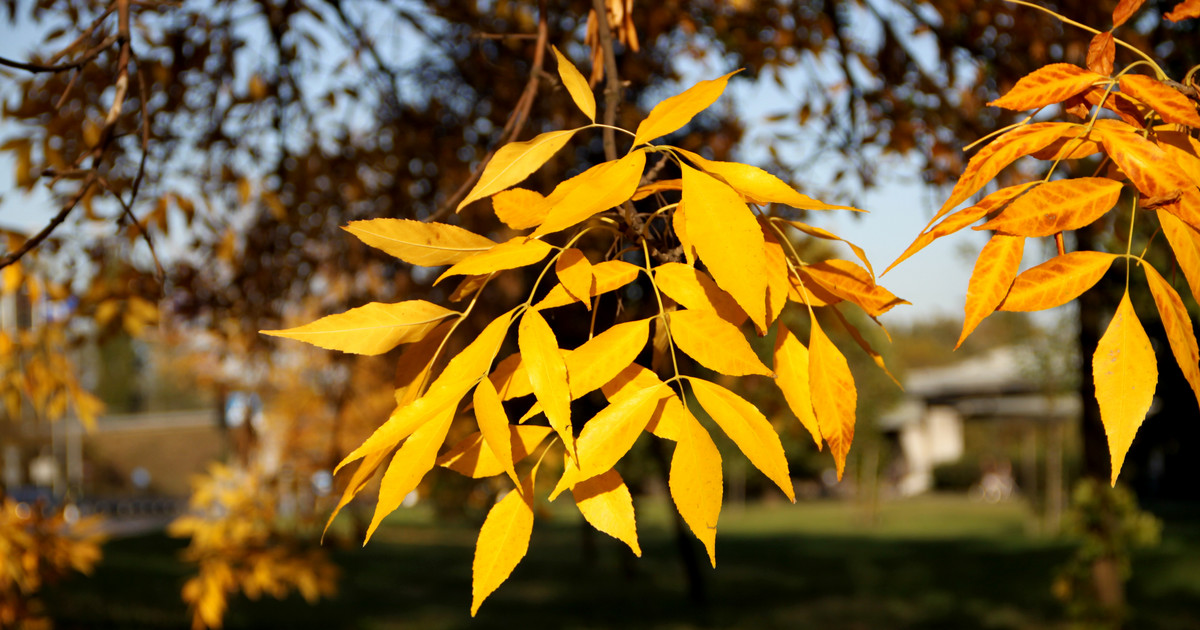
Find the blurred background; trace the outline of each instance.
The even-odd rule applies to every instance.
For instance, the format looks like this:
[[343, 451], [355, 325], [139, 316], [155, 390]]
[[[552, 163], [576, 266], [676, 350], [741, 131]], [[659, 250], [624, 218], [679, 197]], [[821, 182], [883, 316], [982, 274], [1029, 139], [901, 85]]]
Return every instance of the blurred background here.
[[[117, 628], [231, 627], [758, 627], [919, 628], [1200, 627], [1197, 403], [1169, 354], [1161, 351], [1157, 399], [1126, 460], [1118, 490], [1108, 491], [1108, 449], [1085, 366], [1125, 284], [1117, 271], [1073, 305], [1038, 314], [997, 313], [955, 351], [966, 285], [985, 234], [945, 238], [879, 280], [911, 304], [882, 316], [891, 338], [871, 337], [904, 387], [902, 391], [861, 352], [847, 351], [859, 388], [858, 433], [841, 483], [770, 383], [747, 379], [742, 391], [777, 424], [799, 500], [790, 506], [728, 442], [720, 442], [726, 483], [714, 571], [695, 540], [672, 518], [665, 473], [643, 439], [621, 471], [634, 491], [644, 557], [587, 528], [567, 500], [542, 505], [529, 557], [472, 620], [469, 616], [471, 558], [478, 527], [502, 486], [435, 470], [363, 550], [374, 487], [345, 509], [319, 544], [321, 532], [349, 477], [331, 468], [391, 413], [398, 350], [378, 358], [337, 354], [259, 335], [375, 301], [452, 299], [434, 270], [414, 268], [369, 248], [339, 229], [350, 221], [386, 217], [447, 221], [487, 235], [499, 227], [486, 200], [453, 213], [489, 153], [508, 141], [586, 123], [538, 50], [553, 43], [587, 75], [596, 71], [597, 47], [588, 39], [590, 1], [257, 0], [99, 3], [81, 0], [6, 1], [0, 56], [9, 61], [0, 72], [0, 225], [5, 262], [33, 239], [38, 245], [0, 275], [0, 627]], [[879, 270], [896, 258], [930, 220], [967, 162], [962, 147], [1022, 118], [985, 105], [1038, 66], [1083, 62], [1091, 35], [1032, 8], [999, 2], [879, 0], [610, 0], [596, 3], [621, 36], [616, 51], [623, 92], [617, 124], [632, 130], [656, 101], [740, 67], [724, 98], [667, 141], [709, 157], [761, 165], [812, 197], [866, 208], [870, 215], [812, 213], [805, 219], [860, 244]], [[1164, 22], [1169, 5], [1150, 1], [1117, 35], [1153, 56], [1177, 79], [1199, 62], [1194, 21]], [[582, 136], [522, 185], [541, 191], [605, 158], [600, 133]], [[535, 278], [510, 272], [466, 333], [523, 298]], [[1114, 3], [1066, 0], [1052, 9], [1098, 30], [1110, 28]], [[1068, 249], [1110, 249], [1108, 225], [1080, 230]], [[1168, 347], [1148, 294], [1133, 296], [1157, 348]], [[814, 259], [850, 254], [826, 242], [797, 242]], [[1015, 184], [1044, 165], [1019, 163], [1000, 179]], [[634, 283], [620, 297], [633, 309], [649, 289]], [[585, 313], [566, 310], [550, 323], [567, 328]], [[1029, 246], [1026, 268], [1054, 254]], [[835, 342], [854, 345], [834, 324]], [[1136, 58], [1121, 49], [1117, 68]]]

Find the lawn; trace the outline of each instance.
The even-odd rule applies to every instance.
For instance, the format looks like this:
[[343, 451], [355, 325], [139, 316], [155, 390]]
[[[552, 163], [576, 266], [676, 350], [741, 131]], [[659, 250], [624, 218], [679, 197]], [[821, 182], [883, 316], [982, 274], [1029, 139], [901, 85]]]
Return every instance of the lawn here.
[[[597, 534], [593, 561], [584, 560], [580, 525], [566, 515], [541, 521], [536, 528], [528, 557], [505, 585], [485, 603], [476, 619], [469, 618], [471, 563], [475, 524], [439, 524], [420, 508], [393, 516], [367, 548], [337, 550], [335, 557], [344, 570], [340, 597], [309, 608], [299, 597], [280, 602], [235, 600], [227, 621], [230, 628], [887, 628], [1061, 628], [1061, 610], [1050, 594], [1051, 573], [1068, 552], [1062, 542], [1026, 536], [1028, 517], [1021, 503], [977, 504], [961, 498], [935, 496], [883, 504], [873, 518], [853, 503], [823, 502], [726, 507], [718, 536], [718, 569], [704, 571], [707, 600], [703, 606], [690, 604], [667, 513], [657, 501], [646, 499], [638, 506], [643, 557], [635, 560], [621, 544]], [[47, 600], [59, 628], [183, 628], [188, 620], [177, 593], [189, 569], [176, 560], [181, 542], [155, 535], [112, 541], [94, 578], [73, 580], [52, 592]], [[1138, 557], [1129, 599], [1134, 612], [1130, 627], [1154, 629], [1200, 628], [1200, 530], [1194, 509], [1169, 511], [1163, 546]]]

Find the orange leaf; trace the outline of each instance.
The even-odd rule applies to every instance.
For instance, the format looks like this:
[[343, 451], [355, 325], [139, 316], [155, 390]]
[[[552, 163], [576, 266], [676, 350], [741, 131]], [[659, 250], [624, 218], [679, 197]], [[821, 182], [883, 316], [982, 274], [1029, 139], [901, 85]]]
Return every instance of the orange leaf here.
[[1200, 403], [1200, 352], [1189, 314], [1179, 295], [1155, 269], [1147, 264], [1143, 264], [1148, 283], [1174, 356], [1183, 374]]
[[763, 365], [739, 329], [711, 312], [700, 310], [683, 310], [670, 313], [668, 321], [672, 337], [679, 348], [705, 367], [730, 376], [743, 376], [753, 374], [772, 376], [771, 370]]
[[1023, 254], [1025, 237], [995, 234], [984, 247], [979, 256], [970, 279], [965, 306], [965, 314], [962, 332], [956, 345], [956, 350], [982, 320], [995, 311], [1008, 292], [1017, 274]]
[[804, 271], [825, 289], [841, 298], [856, 304], [872, 316], [878, 316], [901, 304], [910, 304], [899, 298], [886, 289], [876, 284], [870, 273], [853, 262], [837, 259], [831, 259], [804, 266]]
[[1164, 17], [1173, 22], [1178, 22], [1186, 19], [1200, 17], [1200, 0], [1184, 0], [1176, 5], [1171, 12], [1167, 13]]
[[538, 192], [521, 188], [513, 188], [497, 193], [492, 196], [493, 209], [500, 220], [510, 227], [517, 230], [526, 229], [540, 225], [545, 219], [550, 209], [545, 198]]
[[526, 368], [531, 385], [538, 402], [542, 404], [549, 422], [570, 452], [574, 452], [574, 436], [571, 419], [570, 394], [566, 365], [559, 348], [557, 340], [549, 325], [537, 310], [527, 309], [524, 314], [518, 327], [518, 342], [523, 364]]
[[753, 214], [736, 191], [709, 175], [685, 165], [681, 165], [684, 187], [682, 200], [686, 207], [686, 229], [687, 235], [718, 286], [730, 293], [755, 324], [761, 334], [767, 329], [766, 297], [767, 293], [766, 265], [763, 234]]
[[813, 407], [823, 438], [829, 446], [835, 461], [839, 481], [843, 475], [847, 455], [853, 441], [854, 434], [857, 393], [853, 378], [845, 358], [824, 333], [816, 318], [812, 318], [809, 348], [809, 364], [810, 383]]
[[1177, 193], [1181, 195], [1178, 201], [1165, 206], [1165, 209], [1194, 227], [1200, 227], [1200, 192], [1178, 165], [1162, 148], [1139, 135], [1133, 127], [1117, 123], [1103, 126], [1097, 125], [1094, 131], [1099, 137], [1107, 153], [1143, 195], [1153, 198], [1169, 197]]
[[735, 326], [739, 326], [747, 320], [747, 315], [730, 295], [718, 287], [708, 274], [693, 267], [679, 263], [665, 263], [655, 268], [654, 272], [655, 282], [660, 291], [679, 304], [689, 309], [709, 311]]
[[1091, 40], [1087, 54], [1086, 64], [1089, 69], [1101, 75], [1108, 76], [1112, 74], [1115, 57], [1115, 42], [1111, 31], [1097, 33]]
[[364, 545], [370, 539], [385, 516], [397, 509], [410, 492], [416, 489], [422, 479], [435, 465], [437, 453], [445, 440], [449, 428], [454, 418], [454, 409], [450, 408], [439, 417], [425, 424], [412, 433], [394, 455], [383, 476], [374, 513], [364, 540]]
[[641, 551], [637, 537], [635, 516], [631, 493], [618, 472], [613, 468], [606, 472], [575, 484], [572, 489], [576, 504], [582, 515], [594, 528], [627, 544], [636, 556], [641, 557]]
[[484, 252], [473, 255], [455, 264], [441, 274], [434, 283], [436, 285], [446, 278], [456, 275], [478, 275], [527, 266], [540, 261], [552, 251], [552, 246], [542, 241], [522, 236], [517, 236]]
[[1111, 478], [1114, 486], [1128, 450], [1153, 401], [1158, 374], [1154, 352], [1150, 341], [1138, 319], [1126, 291], [1107, 329], [1097, 345], [1093, 360], [1093, 377], [1102, 420], [1108, 438], [1111, 460]]
[[483, 601], [505, 581], [527, 553], [534, 520], [532, 500], [533, 492], [532, 476], [522, 479], [523, 491], [512, 490], [490, 509], [478, 537], [473, 563], [473, 599], [471, 609], [472, 617], [476, 614]]
[[1164, 122], [1181, 124], [1193, 127], [1200, 127], [1200, 116], [1197, 112], [1195, 103], [1186, 96], [1156, 79], [1145, 75], [1125, 74], [1120, 79], [1120, 88], [1123, 93], [1146, 104], [1157, 112]]
[[[1097, 86], [1081, 95], [1083, 101], [1092, 106], [1100, 106], [1117, 114], [1123, 122], [1129, 125], [1140, 128], [1145, 126], [1144, 117], [1137, 104], [1131, 99], [1119, 92], [1112, 92], [1103, 87]], [[1117, 121], [1102, 118], [1095, 121], [1095, 127], [1101, 127]]]
[[992, 230], [1006, 234], [1030, 237], [1050, 236], [1065, 231], [1077, 229], [1089, 225], [1111, 209], [1119, 198], [1122, 184], [1106, 178], [1083, 177], [1042, 183], [1015, 200], [996, 217], [973, 229], [978, 230]]
[[1076, 251], [1057, 256], [1024, 272], [1017, 276], [998, 310], [1027, 312], [1049, 309], [1068, 303], [1095, 285], [1107, 271], [1117, 255], [1093, 251]]
[[1059, 63], [1041, 67], [1019, 80], [1013, 88], [1002, 97], [989, 103], [989, 105], [1017, 111], [1039, 108], [1060, 102], [1070, 97], [1085, 91], [1095, 83], [1105, 80], [1104, 76], [1071, 64]]
[[754, 466], [775, 483], [791, 501], [795, 502], [794, 490], [788, 469], [787, 460], [778, 436], [771, 424], [756, 407], [728, 389], [707, 381], [691, 378], [689, 382], [699, 403]]
[[1164, 234], [1174, 254], [1176, 260], [1185, 277], [1195, 299], [1200, 303], [1200, 234], [1197, 230], [1166, 211], [1158, 210], [1157, 215]]
[[823, 445], [818, 422], [814, 413], [811, 396], [809, 372], [809, 354], [807, 349], [781, 321], [778, 329], [774, 351], [774, 367], [776, 375], [775, 383], [783, 394], [789, 407], [812, 437], [820, 450]]
[[1121, 0], [1112, 12], [1113, 26], [1114, 29], [1122, 25], [1133, 15], [1138, 11], [1145, 0]]
[[715, 568], [715, 537], [722, 501], [723, 485], [720, 453], [708, 433], [689, 411], [684, 410], [678, 442], [672, 457], [669, 478], [669, 489], [677, 510], [697, 538], [704, 544], [713, 567]]
[[1094, 155], [1100, 152], [1102, 146], [1096, 141], [1081, 137], [1072, 137], [1070, 138], [1062, 138], [1052, 143], [1045, 148], [1031, 154], [1034, 158], [1047, 161], [1080, 159]]
[[[610, 260], [593, 265], [591, 269], [595, 283], [591, 292], [592, 297], [621, 288], [633, 281], [639, 273], [639, 267], [621, 260]], [[534, 309], [541, 310], [569, 305], [576, 302], [560, 284], [553, 287], [542, 300], [535, 305]]]
[[570, 296], [583, 303], [587, 309], [591, 309], [590, 297], [595, 287], [595, 280], [592, 274], [592, 265], [581, 251], [575, 248], [568, 248], [562, 252], [556, 262], [556, 273], [562, 286]]
[[833, 240], [841, 242], [851, 249], [858, 258], [874, 277], [874, 271], [863, 249], [857, 245], [821, 228], [809, 225], [800, 221], [782, 220], [780, 222], [791, 226], [805, 234], [817, 238], [828, 240]]
[[950, 196], [930, 223], [934, 223], [993, 179], [998, 173], [1017, 159], [1040, 150], [1062, 137], [1076, 137], [1084, 127], [1073, 123], [1033, 123], [1008, 131], [986, 145], [973, 156], [955, 185]]

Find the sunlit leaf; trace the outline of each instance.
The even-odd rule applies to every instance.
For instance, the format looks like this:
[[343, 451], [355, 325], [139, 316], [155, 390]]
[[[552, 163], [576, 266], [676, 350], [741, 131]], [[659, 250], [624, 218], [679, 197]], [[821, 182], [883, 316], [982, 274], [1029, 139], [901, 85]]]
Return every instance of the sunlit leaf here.
[[992, 230], [1007, 234], [1030, 237], [1051, 236], [1060, 232], [1077, 229], [1090, 224], [1114, 207], [1123, 186], [1120, 182], [1105, 178], [1082, 177], [1042, 183], [1012, 202], [998, 216], [973, 229], [978, 230]]
[[336, 506], [332, 511], [322, 532], [322, 539], [338, 514], [346, 505], [358, 495], [392, 452], [391, 448], [372, 452], [365, 456], [347, 484]]
[[[664, 384], [651, 370], [635, 363], [628, 366], [600, 389], [611, 403], [630, 396], [637, 392]], [[687, 411], [678, 397], [673, 394], [665, 399], [666, 403], [655, 408], [647, 425], [646, 430], [663, 439], [678, 440], [681, 433], [682, 417]]]
[[672, 457], [669, 479], [669, 487], [672, 498], [680, 515], [698, 539], [704, 544], [713, 567], [715, 568], [715, 536], [723, 496], [722, 460], [719, 452], [708, 433], [692, 415], [685, 409], [675, 450]]
[[515, 483], [520, 483], [515, 471], [512, 438], [509, 420], [497, 391], [489, 378], [483, 378], [476, 386], [473, 398], [473, 404], [478, 427], [483, 442], [494, 455], [504, 470]]
[[775, 483], [791, 501], [795, 501], [794, 490], [788, 470], [787, 460], [778, 436], [770, 423], [755, 406], [731, 391], [714, 383], [694, 378], [688, 380], [699, 403], [754, 466]]
[[763, 233], [764, 243], [765, 267], [767, 286], [766, 313], [768, 326], [772, 324], [782, 312], [793, 290], [793, 282], [794, 278], [783, 246], [769, 227], [760, 223]]
[[394, 382], [396, 402], [398, 406], [403, 406], [417, 399], [424, 390], [423, 386], [429, 378], [434, 366], [435, 354], [453, 326], [452, 322], [446, 321], [420, 341], [412, 344], [405, 349], [399, 358]]
[[729, 293], [749, 316], [761, 333], [765, 333], [767, 326], [766, 299], [767, 295], [766, 264], [764, 250], [764, 236], [753, 214], [733, 189], [709, 175], [682, 164], [683, 200], [687, 207], [686, 221], [688, 237], [718, 286]]
[[594, 122], [596, 114], [596, 106], [595, 97], [588, 82], [578, 70], [557, 48], [552, 46], [552, 50], [556, 58], [558, 72], [564, 86], [575, 103], [586, 116]]
[[477, 275], [518, 268], [539, 262], [554, 249], [543, 241], [522, 236], [517, 236], [507, 242], [497, 245], [488, 251], [473, 255], [455, 264], [440, 275], [434, 283], [436, 285], [446, 278], [457, 275]]
[[686, 208], [682, 200], [679, 205], [673, 213], [672, 220], [672, 227], [680, 243], [687, 264], [694, 266], [698, 260], [698, 255], [696, 251], [694, 243], [688, 235]]
[[1139, 10], [1145, 0], [1120, 0], [1114, 9], [1112, 14], [1113, 26], [1114, 29], [1122, 25], [1133, 15]]
[[730, 295], [718, 287], [708, 274], [691, 266], [680, 263], [665, 263], [653, 269], [656, 286], [666, 295], [679, 304], [689, 309], [709, 311], [735, 326], [739, 326], [747, 320], [747, 315]]
[[510, 143], [500, 148], [488, 163], [474, 187], [458, 205], [455, 211], [460, 211], [466, 206], [474, 201], [487, 197], [519, 183], [539, 168], [570, 140], [578, 129], [545, 132], [528, 141]]
[[1200, 302], [1200, 233], [1194, 228], [1185, 223], [1173, 215], [1163, 210], [1156, 211], [1160, 225], [1173, 253], [1176, 261], [1190, 288], [1194, 299]]
[[840, 209], [861, 212], [858, 208], [827, 204], [800, 193], [777, 177], [758, 167], [736, 162], [725, 162], [709, 160], [695, 153], [675, 147], [674, 151], [686, 157], [694, 164], [705, 172], [718, 177], [746, 198], [748, 202], [760, 205], [771, 203], [780, 203], [800, 209], [817, 210], [831, 210]]
[[1121, 92], [1153, 108], [1164, 122], [1181, 124], [1200, 129], [1200, 116], [1196, 109], [1196, 103], [1180, 92], [1170, 87], [1153, 77], [1134, 74], [1121, 75], [1120, 84]]
[[639, 125], [635, 133], [634, 146], [646, 143], [682, 128], [696, 115], [711, 105], [723, 92], [730, 77], [740, 71], [740, 69], [713, 80], [701, 81], [679, 94], [663, 101], [654, 106], [649, 114]]
[[669, 325], [672, 337], [679, 348], [701, 364], [717, 372], [732, 376], [741, 376], [753, 374], [771, 376], [773, 372], [763, 364], [738, 328], [711, 312], [702, 310], [681, 310], [669, 314]]
[[1147, 264], [1143, 264], [1150, 290], [1157, 308], [1173, 354], [1185, 378], [1191, 387], [1196, 398], [1200, 403], [1200, 353], [1190, 316], [1179, 295], [1161, 275], [1154, 268]]
[[645, 150], [637, 150], [618, 160], [599, 164], [559, 185], [545, 200], [550, 209], [543, 223], [532, 233], [534, 237], [553, 233], [576, 225], [599, 213], [621, 204], [630, 199], [636, 189], [644, 170], [646, 158]]
[[620, 475], [616, 470], [611, 469], [604, 473], [577, 483], [573, 486], [572, 491], [577, 506], [583, 516], [594, 528], [627, 544], [636, 556], [641, 556], [641, 550], [638, 542], [634, 509], [631, 493]]
[[672, 191], [682, 191], [682, 179], [672, 179], [670, 180], [661, 180], [640, 186], [631, 198], [631, 201], [638, 201], [649, 197], [658, 193]]
[[835, 461], [839, 481], [844, 471], [846, 457], [853, 441], [857, 400], [857, 393], [853, 378], [845, 358], [820, 327], [817, 318], [812, 318], [811, 323], [809, 350], [809, 363], [810, 386], [814, 412], [821, 430], [822, 437], [829, 446]]
[[673, 394], [668, 386], [660, 384], [623, 396], [619, 396], [586, 423], [578, 438], [577, 445], [579, 474], [581, 479], [588, 479], [609, 470], [629, 451], [659, 405], [664, 404], [663, 400]]
[[414, 431], [396, 452], [386, 470], [382, 479], [374, 514], [364, 539], [364, 546], [371, 537], [385, 516], [397, 509], [435, 464], [437, 453], [444, 441], [454, 417], [453, 407]]
[[962, 331], [956, 345], [956, 350], [978, 325], [989, 315], [993, 313], [1006, 296], [1018, 272], [1024, 249], [1025, 237], [995, 234], [980, 252], [970, 279], [964, 310], [965, 315]]
[[810, 236], [826, 240], [838, 241], [849, 247], [872, 275], [874, 275], [874, 270], [863, 249], [850, 241], [846, 240], [827, 230], [798, 221], [785, 220], [781, 220], [780, 223], [788, 225]]
[[411, 300], [392, 304], [372, 303], [338, 314], [327, 316], [302, 326], [284, 330], [269, 330], [259, 331], [264, 334], [303, 341], [323, 348], [356, 354], [375, 355], [385, 353], [400, 344], [420, 341], [447, 318], [457, 316], [457, 312], [423, 300]]
[[423, 266], [436, 266], [452, 264], [478, 253], [489, 250], [496, 245], [494, 241], [457, 226], [439, 223], [429, 223], [405, 219], [375, 219], [350, 222], [344, 229], [357, 237], [363, 242], [411, 264]]
[[[591, 298], [623, 287], [636, 279], [640, 269], [633, 264], [618, 260], [612, 260], [599, 263], [592, 266], [592, 273], [595, 283]], [[560, 284], [554, 286], [541, 301], [536, 304], [534, 308], [541, 310], [569, 305], [576, 302]]]
[[1182, 0], [1168, 13], [1163, 16], [1173, 22], [1178, 22], [1187, 19], [1200, 17], [1200, 0]]
[[[479, 479], [504, 474], [511, 465], [506, 465], [481, 432], [475, 432], [462, 439], [437, 458], [437, 464], [469, 477]], [[549, 427], [532, 425], [509, 425], [504, 427], [502, 435], [506, 437], [510, 446], [509, 458], [512, 464], [519, 462], [529, 455], [553, 430]]]
[[493, 209], [500, 220], [510, 227], [517, 230], [526, 229], [540, 225], [545, 219], [550, 209], [546, 199], [538, 192], [521, 188], [513, 188], [496, 193], [492, 197]]
[[534, 517], [532, 501], [533, 483], [531, 476], [522, 480], [523, 491], [510, 491], [491, 508], [481, 528], [477, 541], [472, 570], [472, 599], [471, 613], [474, 617], [483, 601], [505, 581], [527, 553], [532, 532]]
[[575, 248], [569, 248], [563, 251], [556, 262], [556, 271], [560, 284], [572, 298], [583, 303], [590, 311], [591, 306], [590, 297], [595, 287], [595, 282], [592, 272], [592, 265], [581, 251]]
[[1110, 449], [1112, 482], [1114, 486], [1128, 450], [1152, 403], [1158, 376], [1156, 360], [1151, 343], [1138, 319], [1126, 291], [1107, 329], [1097, 345], [1093, 360], [1093, 373], [1096, 394]]
[[1112, 74], [1115, 57], [1115, 41], [1111, 31], [1105, 31], [1096, 34], [1090, 42], [1087, 54], [1086, 63], [1088, 69], [1101, 75], [1108, 76]]
[[905, 300], [899, 298], [886, 289], [876, 284], [870, 273], [853, 262], [837, 259], [831, 259], [804, 266], [804, 270], [807, 276], [813, 279], [828, 291], [841, 298], [854, 303], [873, 316], [878, 316], [901, 304], [910, 304]]
[[776, 376], [775, 383], [783, 394], [789, 407], [812, 437], [819, 450], [823, 444], [818, 423], [814, 413], [811, 396], [809, 372], [809, 354], [807, 349], [781, 321], [777, 334], [774, 349], [774, 368]]
[[537, 310], [530, 309], [525, 311], [518, 328], [518, 342], [523, 364], [526, 368], [534, 394], [543, 407], [548, 420], [570, 452], [575, 452], [570, 405], [571, 398], [565, 361], [561, 355], [556, 337], [548, 324]]
[[1106, 77], [1072, 64], [1058, 63], [1041, 67], [1019, 80], [1013, 88], [1002, 97], [989, 103], [989, 105], [1017, 111], [1039, 108], [1058, 103], [1070, 97], [1085, 91], [1095, 83], [1104, 81]]
[[1018, 275], [998, 309], [1005, 311], [1038, 311], [1056, 307], [1068, 303], [1095, 285], [1108, 270], [1116, 255], [1095, 251], [1076, 251], [1057, 256]]
[[1115, 125], [1097, 126], [1095, 130], [1109, 156], [1144, 196], [1151, 198], [1160, 198], [1178, 197], [1176, 201], [1161, 207], [1194, 227], [1200, 228], [1200, 191], [1176, 162], [1162, 148], [1138, 134], [1134, 128], [1126, 125], [1122, 126]]

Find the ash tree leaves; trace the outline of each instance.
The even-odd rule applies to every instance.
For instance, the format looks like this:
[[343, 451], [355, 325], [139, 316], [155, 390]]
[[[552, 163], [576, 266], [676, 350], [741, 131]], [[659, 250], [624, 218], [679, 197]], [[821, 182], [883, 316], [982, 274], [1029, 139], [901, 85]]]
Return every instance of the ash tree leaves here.
[[[1178, 292], [1134, 245], [1134, 225], [1148, 221], [1160, 231], [1194, 298], [1200, 297], [1200, 156], [1195, 136], [1200, 127], [1197, 103], [1175, 87], [1149, 57], [1114, 75], [1112, 30], [1093, 38], [1086, 68], [1057, 63], [1034, 71], [991, 105], [1018, 110], [1037, 109], [1056, 104], [1088, 121], [1083, 123], [1045, 122], [1019, 124], [1004, 130], [975, 153], [940, 211], [892, 267], [939, 238], [984, 221], [973, 228], [995, 233], [978, 258], [968, 292], [962, 341], [984, 317], [996, 311], [1036, 311], [1064, 305], [1092, 287], [1121, 258], [1128, 288], [1135, 268], [1142, 269], [1176, 361], [1200, 403], [1200, 354], [1188, 310]], [[1157, 383], [1157, 366], [1153, 349], [1126, 290], [1092, 358], [1092, 376], [1109, 444], [1114, 485], [1127, 452], [1152, 403]], [[1011, 164], [1026, 155], [1051, 164], [1043, 180], [1000, 189], [968, 208], [953, 211]], [[1064, 233], [1095, 224], [1103, 226], [1118, 223], [1114, 240], [1122, 242], [1120, 251], [1065, 251]], [[1054, 238], [1059, 255], [1017, 275], [1023, 243], [1032, 238]], [[1089, 167], [1094, 176], [1055, 180], [1055, 169], [1062, 160], [1093, 159], [1099, 152], [1102, 168]], [[1128, 21], [1142, 7], [1140, 0], [1122, 0], [1113, 11], [1113, 29]], [[1105, 223], [1124, 198], [1132, 201], [1131, 217]], [[1182, 2], [1167, 19], [1195, 17]], [[1155, 76], [1131, 73], [1138, 65], [1153, 68]], [[813, 400], [819, 395], [814, 374]]]
[[[638, 127], [627, 153], [558, 183], [549, 194], [516, 187], [577, 135], [598, 125], [548, 133], [500, 147], [458, 209], [488, 197], [497, 220], [496, 234], [477, 234], [449, 224], [387, 219], [354, 222], [345, 228], [365, 243], [410, 264], [444, 268], [434, 284], [465, 275], [449, 300], [466, 303], [460, 312], [417, 300], [392, 305], [370, 304], [293, 329], [266, 332], [341, 351], [379, 354], [408, 343], [396, 376], [396, 410], [337, 466], [359, 462], [338, 505], [339, 509], [361, 492], [377, 469], [384, 471], [367, 539], [436, 466], [511, 488], [490, 510], [476, 540], [471, 613], [516, 569], [527, 550], [539, 504], [569, 492], [587, 523], [641, 553], [633, 497], [618, 469], [639, 441], [664, 440], [674, 444], [668, 480], [672, 503], [716, 564], [716, 528], [722, 504], [722, 457], [705, 424], [715, 425], [790, 500], [796, 500], [778, 427], [799, 428], [767, 417], [731, 388], [740, 378], [776, 385], [819, 449], [828, 444], [840, 478], [853, 437], [857, 394], [846, 359], [817, 323], [820, 316], [849, 327], [848, 334], [882, 366], [882, 362], [838, 309], [856, 309], [873, 318], [905, 302], [879, 285], [862, 249], [846, 243], [859, 261], [802, 259], [792, 238], [797, 234], [844, 242], [837, 235], [801, 221], [800, 211], [858, 211], [812, 199], [766, 171], [749, 165], [714, 160], [654, 141], [681, 128], [721, 95], [732, 73], [701, 83], [657, 105]], [[536, 280], [525, 301], [490, 320], [474, 338], [464, 339], [462, 324], [507, 297], [489, 289], [495, 277], [521, 270]], [[561, 83], [588, 120], [596, 120], [596, 101], [586, 79], [555, 49]], [[574, 305], [591, 320], [587, 341], [568, 347], [557, 309]], [[777, 341], [768, 367], [749, 339], [774, 333]], [[668, 161], [682, 173], [678, 179], [655, 179], [660, 168], [647, 168], [649, 160]], [[588, 395], [607, 404], [584, 418], [574, 402]], [[790, 329], [810, 318], [810, 352]], [[621, 290], [641, 277], [649, 288], [639, 300]], [[536, 493], [538, 469], [558, 477]], [[527, 400], [519, 417], [506, 408], [515, 399]], [[617, 309], [597, 309], [601, 301], [619, 304]]]

